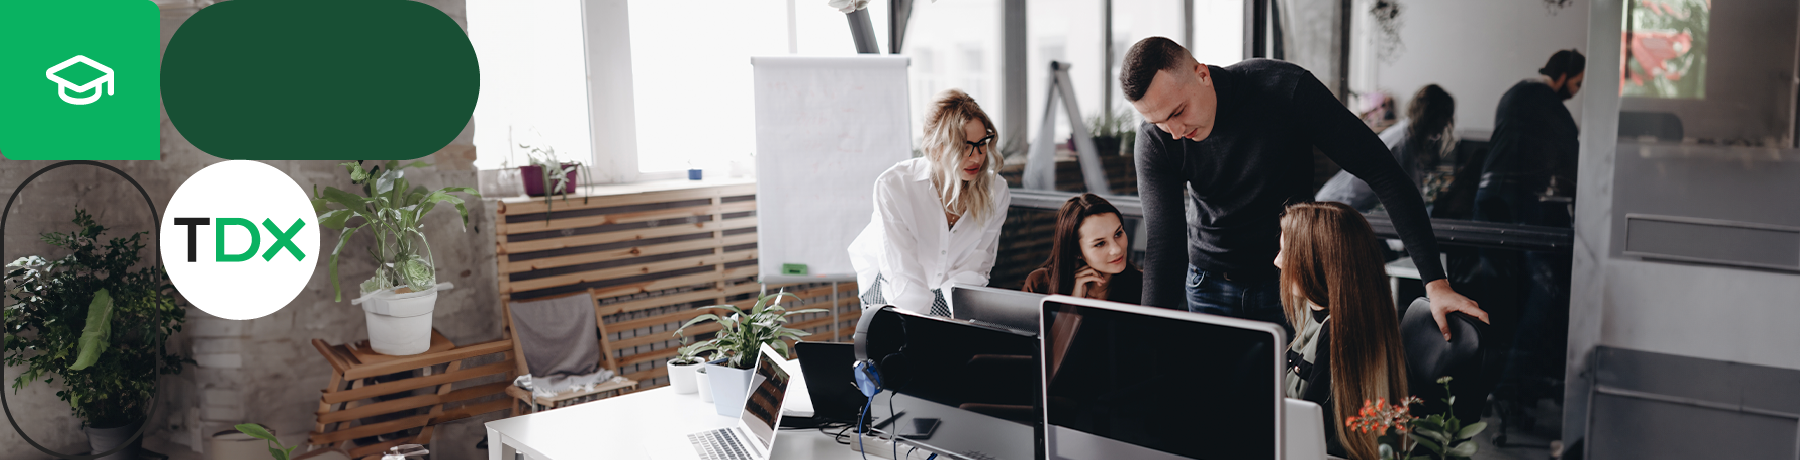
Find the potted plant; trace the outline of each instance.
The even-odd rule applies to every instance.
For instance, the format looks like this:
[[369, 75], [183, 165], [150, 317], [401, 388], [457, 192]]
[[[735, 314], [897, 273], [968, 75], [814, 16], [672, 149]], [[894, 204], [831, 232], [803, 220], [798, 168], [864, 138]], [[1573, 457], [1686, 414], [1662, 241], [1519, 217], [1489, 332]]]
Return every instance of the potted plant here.
[[[1385, 400], [1366, 401], [1359, 415], [1346, 417], [1345, 429], [1365, 433], [1378, 433], [1379, 455], [1382, 460], [1467, 460], [1475, 455], [1478, 446], [1472, 439], [1486, 428], [1485, 421], [1464, 426], [1455, 416], [1448, 413], [1416, 417], [1410, 413], [1409, 406], [1424, 404], [1418, 397], [1410, 396], [1390, 406]], [[1435, 381], [1444, 386], [1445, 395], [1451, 395], [1449, 384], [1451, 377], [1443, 377]], [[1447, 396], [1443, 401], [1447, 411], [1454, 407], [1455, 396]]]
[[[721, 328], [710, 342], [710, 349], [716, 354], [705, 370], [708, 377], [718, 413], [723, 416], [739, 417], [761, 347], [766, 344], [787, 358], [790, 354], [786, 339], [797, 339], [810, 333], [785, 327], [789, 317], [795, 315], [828, 311], [823, 309], [787, 310], [778, 303], [783, 296], [799, 299], [796, 295], [781, 291], [773, 295], [761, 295], [748, 311], [732, 305], [717, 305], [702, 308], [717, 310], [721, 312], [702, 314], [684, 324], [678, 333], [693, 325], [708, 321], [716, 322]], [[766, 288], [758, 294], [766, 294]]]
[[1135, 119], [1128, 110], [1105, 112], [1087, 119], [1090, 134], [1098, 151], [1097, 155], [1103, 156], [1124, 155], [1130, 152], [1136, 134]]
[[363, 196], [328, 187], [321, 193], [315, 184], [312, 203], [321, 226], [341, 231], [338, 243], [330, 255], [328, 268], [337, 302], [343, 298], [338, 276], [339, 258], [350, 238], [360, 230], [369, 229], [374, 235], [376, 244], [366, 249], [376, 263], [374, 276], [360, 284], [361, 297], [351, 302], [364, 308], [370, 343], [376, 352], [392, 355], [420, 354], [429, 348], [432, 313], [438, 293], [453, 287], [450, 283], [437, 283], [434, 263], [429, 246], [423, 233], [424, 217], [440, 203], [451, 203], [460, 215], [465, 229], [468, 223], [468, 213], [463, 200], [451, 194], [460, 193], [479, 198], [477, 190], [465, 187], [450, 187], [434, 191], [412, 186], [404, 176], [405, 168], [429, 165], [423, 162], [402, 165], [397, 161], [389, 161], [384, 165], [365, 170], [358, 161], [342, 163], [351, 176], [352, 183], [360, 186]]
[[[583, 173], [592, 178], [591, 172], [582, 162], [560, 160], [552, 145], [539, 147], [519, 143], [518, 148], [525, 149], [529, 164], [520, 167], [521, 180], [527, 196], [544, 196], [546, 207], [546, 222], [548, 222], [554, 196], [561, 195], [566, 203], [568, 194], [577, 190], [580, 185], [579, 179]], [[582, 204], [586, 204], [585, 196]]]
[[688, 338], [677, 331], [681, 346], [677, 350], [677, 354], [667, 362], [667, 366], [669, 379], [677, 394], [692, 394], [697, 392], [696, 371], [706, 361], [700, 354], [714, 350], [714, 346], [711, 340], [690, 344]]
[[[159, 375], [178, 375], [189, 358], [164, 352], [164, 342], [184, 323], [185, 309], [177, 304], [165, 273], [159, 266], [138, 267], [145, 231], [126, 238], [100, 239], [106, 230], [83, 210], [77, 208], [73, 221], [77, 230], [69, 233], [43, 233], [41, 240], [70, 252], [57, 260], [28, 255], [6, 265], [5, 279], [4, 364], [25, 367], [12, 383], [14, 392], [34, 383], [55, 384], [58, 378], [63, 389], [56, 393], [82, 421], [93, 453], [105, 453], [133, 440], [146, 418]], [[136, 459], [136, 448], [127, 447], [107, 459]]]

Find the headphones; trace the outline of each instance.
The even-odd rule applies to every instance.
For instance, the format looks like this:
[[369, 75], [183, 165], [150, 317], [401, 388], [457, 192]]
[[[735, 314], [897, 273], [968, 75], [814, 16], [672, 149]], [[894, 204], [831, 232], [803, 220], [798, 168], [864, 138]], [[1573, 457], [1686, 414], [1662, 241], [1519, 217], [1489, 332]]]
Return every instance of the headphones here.
[[896, 311], [894, 306], [887, 305], [865, 309], [859, 320], [853, 335], [854, 351], [856, 360], [853, 366], [853, 373], [855, 384], [861, 393], [866, 397], [872, 397], [884, 389], [877, 362], [869, 357], [868, 346], [868, 331], [876, 316], [884, 312]]

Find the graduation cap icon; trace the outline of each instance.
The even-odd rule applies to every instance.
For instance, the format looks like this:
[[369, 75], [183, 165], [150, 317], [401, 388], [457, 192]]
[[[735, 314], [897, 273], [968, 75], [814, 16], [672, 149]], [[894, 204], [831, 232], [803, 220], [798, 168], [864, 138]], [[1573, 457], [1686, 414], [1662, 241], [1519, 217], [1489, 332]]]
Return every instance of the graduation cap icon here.
[[[50, 68], [46, 72], [47, 78], [58, 84], [58, 96], [65, 102], [75, 105], [86, 105], [97, 101], [101, 96], [101, 92], [95, 89], [104, 85], [106, 90], [105, 95], [113, 95], [116, 88], [115, 74], [111, 68], [82, 55], [77, 55]], [[103, 75], [84, 84], [77, 85], [57, 75], [61, 71], [77, 63], [82, 63], [101, 71]], [[81, 93], [95, 90], [93, 95], [80, 98], [71, 97], [68, 92]]]

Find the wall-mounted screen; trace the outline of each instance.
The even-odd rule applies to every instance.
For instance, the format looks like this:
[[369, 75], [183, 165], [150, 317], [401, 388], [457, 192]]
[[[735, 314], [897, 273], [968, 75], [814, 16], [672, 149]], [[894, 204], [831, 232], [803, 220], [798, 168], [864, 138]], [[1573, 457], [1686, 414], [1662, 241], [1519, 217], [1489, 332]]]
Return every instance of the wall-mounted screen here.
[[1622, 54], [1621, 96], [1670, 99], [1706, 99], [1708, 29], [1711, 13], [1710, 0], [1629, 0], [1625, 9], [1625, 38], [1627, 45]]

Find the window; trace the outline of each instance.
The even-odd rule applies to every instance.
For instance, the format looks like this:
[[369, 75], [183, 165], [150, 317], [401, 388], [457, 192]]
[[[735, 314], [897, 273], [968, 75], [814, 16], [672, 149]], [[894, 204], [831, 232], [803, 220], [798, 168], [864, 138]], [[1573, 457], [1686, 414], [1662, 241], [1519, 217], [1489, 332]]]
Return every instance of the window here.
[[566, 158], [586, 159], [590, 150], [581, 13], [581, 5], [575, 2], [516, 2], [504, 0], [470, 0], [467, 4], [470, 37], [481, 64], [481, 93], [474, 115], [476, 126], [474, 140], [478, 154], [475, 165], [484, 170], [525, 164], [524, 152], [516, 147], [520, 143], [551, 146]]
[[918, 147], [922, 134], [922, 122], [939, 93], [948, 89], [960, 89], [974, 98], [997, 125], [1003, 125], [1000, 72], [1001, 40], [1000, 0], [957, 0], [937, 2], [915, 2], [903, 44], [903, 54], [910, 57], [909, 92], [914, 145]]
[[786, 3], [780, 0], [727, 0], [696, 2], [675, 2], [664, 0], [629, 1], [631, 59], [639, 173], [647, 173], [713, 167], [732, 161], [749, 161], [755, 145], [754, 110], [751, 56], [789, 54]]
[[[1050, 62], [1055, 61], [1070, 64], [1069, 74], [1077, 105], [1085, 116], [1098, 113], [1104, 85], [1103, 74], [1107, 72], [1103, 55], [1101, 21], [1104, 5], [1100, 0], [1047, 0], [1030, 2], [1027, 12], [1027, 67], [1026, 78], [1028, 105], [1027, 113], [1033, 118], [1027, 124], [1030, 135], [1028, 141], [1035, 142], [1038, 138], [1049, 90]], [[1060, 143], [1073, 135], [1064, 110], [1060, 104], [1055, 115], [1057, 119], [1052, 141]]]

